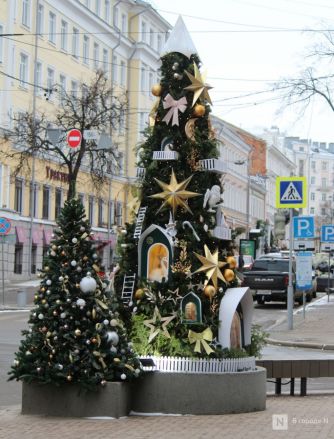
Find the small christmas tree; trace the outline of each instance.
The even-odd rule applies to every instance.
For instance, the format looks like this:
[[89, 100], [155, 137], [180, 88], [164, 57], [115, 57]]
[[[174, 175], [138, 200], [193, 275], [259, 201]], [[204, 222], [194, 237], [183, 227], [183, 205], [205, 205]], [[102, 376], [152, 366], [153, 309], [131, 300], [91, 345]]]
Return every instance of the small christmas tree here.
[[30, 329], [22, 332], [25, 338], [21, 343], [9, 375], [11, 379], [33, 382], [59, 384], [71, 382], [76, 383], [83, 387], [90, 388], [106, 384], [107, 381], [119, 381], [128, 380], [140, 373], [139, 361], [135, 356], [128, 340], [124, 326], [120, 318], [117, 300], [106, 280], [100, 278], [101, 268], [89, 224], [85, 217], [84, 209], [80, 201], [73, 199], [66, 202], [57, 222], [59, 227], [55, 232], [40, 275], [42, 279], [34, 301], [35, 306], [30, 315], [29, 322]]
[[235, 269], [236, 264], [232, 250], [231, 232], [225, 221], [223, 210], [222, 179], [223, 166], [218, 157], [218, 149], [210, 119], [210, 104], [209, 87], [200, 72], [200, 62], [194, 45], [180, 17], [163, 51], [160, 83], [153, 86], [152, 93], [159, 98], [150, 114], [150, 127], [147, 132], [147, 140], [138, 150], [139, 159], [138, 166], [144, 176], [140, 189], [140, 207], [134, 224], [129, 224], [120, 246], [120, 272], [117, 288], [128, 308], [134, 345], [140, 356], [149, 354], [177, 356], [218, 357], [223, 354], [217, 345], [219, 321], [219, 304], [227, 288], [238, 285]]

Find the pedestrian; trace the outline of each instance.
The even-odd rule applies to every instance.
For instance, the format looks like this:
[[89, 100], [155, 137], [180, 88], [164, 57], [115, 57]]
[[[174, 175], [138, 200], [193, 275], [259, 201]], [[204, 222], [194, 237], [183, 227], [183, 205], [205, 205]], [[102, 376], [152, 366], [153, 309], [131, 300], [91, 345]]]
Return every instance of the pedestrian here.
[[240, 251], [238, 259], [238, 268], [241, 273], [243, 271], [244, 263], [244, 259], [242, 254]]

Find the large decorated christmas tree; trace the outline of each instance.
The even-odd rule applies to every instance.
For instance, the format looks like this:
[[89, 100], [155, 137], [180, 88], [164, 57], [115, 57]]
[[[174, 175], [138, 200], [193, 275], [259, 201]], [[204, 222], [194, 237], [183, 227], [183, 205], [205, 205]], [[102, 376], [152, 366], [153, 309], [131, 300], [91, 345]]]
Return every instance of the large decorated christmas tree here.
[[217, 141], [210, 121], [211, 103], [209, 87], [200, 71], [201, 63], [191, 38], [180, 17], [162, 52], [161, 81], [151, 89], [157, 100], [150, 114], [150, 123], [145, 142], [138, 151], [139, 160], [138, 165], [139, 173], [143, 176], [139, 190], [140, 205], [133, 223], [128, 225], [120, 245], [120, 269], [117, 279], [117, 291], [124, 303], [135, 349], [141, 355], [155, 355], [209, 357], [219, 357], [223, 354], [218, 342], [219, 312], [220, 302], [227, 288], [238, 285], [231, 242], [231, 233], [225, 221], [223, 207], [222, 173], [223, 165], [218, 156]]
[[105, 385], [109, 381], [126, 381], [138, 375], [140, 371], [139, 361], [133, 352], [132, 345], [128, 340], [125, 328], [119, 313], [119, 305], [111, 287], [104, 277], [90, 225], [86, 219], [84, 209], [80, 201], [73, 199], [66, 202], [57, 222], [58, 226], [54, 233], [47, 256], [44, 261], [40, 275], [41, 279], [40, 286], [35, 295], [34, 306], [30, 314], [28, 330], [23, 331], [24, 338], [21, 342], [10, 373], [10, 379], [52, 384], [77, 383], [82, 387], [90, 389]]

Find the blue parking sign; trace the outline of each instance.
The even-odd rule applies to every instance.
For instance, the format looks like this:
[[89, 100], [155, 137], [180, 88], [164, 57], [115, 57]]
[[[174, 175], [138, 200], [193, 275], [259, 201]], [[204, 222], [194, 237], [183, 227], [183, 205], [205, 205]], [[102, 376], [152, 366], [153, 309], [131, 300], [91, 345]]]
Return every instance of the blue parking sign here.
[[312, 216], [299, 216], [297, 217], [293, 217], [293, 232], [294, 238], [299, 239], [310, 238], [314, 238], [315, 236], [315, 228], [314, 217]]
[[334, 243], [334, 225], [323, 225], [321, 228], [321, 242]]

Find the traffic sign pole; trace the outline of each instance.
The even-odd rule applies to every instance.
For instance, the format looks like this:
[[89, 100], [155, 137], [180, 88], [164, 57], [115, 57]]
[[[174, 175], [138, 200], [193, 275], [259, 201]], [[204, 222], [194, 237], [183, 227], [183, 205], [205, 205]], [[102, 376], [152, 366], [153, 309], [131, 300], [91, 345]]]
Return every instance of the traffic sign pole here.
[[288, 325], [288, 329], [291, 330], [293, 329], [293, 310], [294, 300], [293, 281], [292, 260], [293, 238], [293, 210], [291, 207], [289, 210], [290, 225], [289, 230], [289, 275], [288, 292], [287, 303]]

